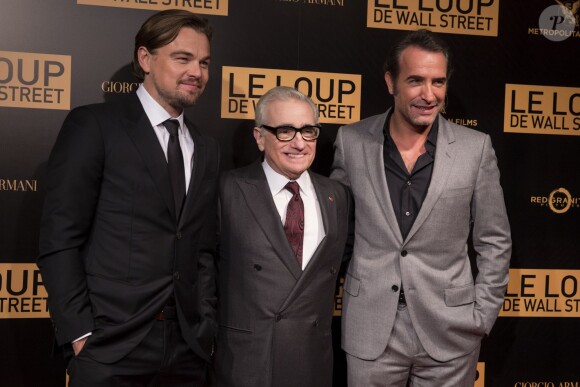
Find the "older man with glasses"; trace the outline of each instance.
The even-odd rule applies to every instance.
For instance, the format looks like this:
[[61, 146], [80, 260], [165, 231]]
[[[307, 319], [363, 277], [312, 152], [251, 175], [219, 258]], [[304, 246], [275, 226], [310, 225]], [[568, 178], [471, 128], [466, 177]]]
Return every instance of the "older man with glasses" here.
[[320, 133], [317, 107], [309, 98], [293, 88], [277, 87], [265, 93], [257, 104], [254, 134], [258, 147], [265, 154], [263, 159], [247, 167], [225, 173], [221, 178], [220, 193], [220, 239], [218, 269], [218, 290], [220, 298], [218, 308], [219, 333], [215, 361], [217, 386], [229, 386], [323, 387], [332, 385], [333, 352], [331, 334], [332, 315], [336, 282], [347, 240], [351, 205], [349, 191], [342, 185], [308, 170], [315, 157], [317, 139]]

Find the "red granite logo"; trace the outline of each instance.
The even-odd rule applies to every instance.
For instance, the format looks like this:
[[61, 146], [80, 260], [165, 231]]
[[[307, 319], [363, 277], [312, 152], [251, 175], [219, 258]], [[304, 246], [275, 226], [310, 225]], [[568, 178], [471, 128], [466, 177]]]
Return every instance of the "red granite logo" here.
[[530, 199], [531, 204], [548, 207], [553, 213], [559, 214], [563, 214], [574, 208], [580, 208], [580, 197], [575, 197], [565, 188], [560, 187], [551, 191], [549, 195], [545, 196], [532, 196]]

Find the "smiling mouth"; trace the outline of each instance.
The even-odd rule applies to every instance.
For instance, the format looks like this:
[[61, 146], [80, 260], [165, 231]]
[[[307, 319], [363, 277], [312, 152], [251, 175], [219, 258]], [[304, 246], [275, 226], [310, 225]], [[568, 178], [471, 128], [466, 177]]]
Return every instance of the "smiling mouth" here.
[[199, 83], [181, 82], [179, 84], [191, 89], [193, 88], [198, 89], [202, 88], [201, 87]]
[[414, 107], [417, 111], [418, 109], [419, 114], [431, 114], [436, 111], [437, 105], [431, 106], [419, 106], [415, 105]]
[[305, 156], [304, 154], [300, 154], [286, 153], [287, 156], [291, 158], [301, 158]]

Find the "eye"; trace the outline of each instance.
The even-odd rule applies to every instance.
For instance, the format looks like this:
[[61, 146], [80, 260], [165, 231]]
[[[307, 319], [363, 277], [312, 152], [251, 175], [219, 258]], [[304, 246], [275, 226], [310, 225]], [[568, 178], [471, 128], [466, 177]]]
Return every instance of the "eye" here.
[[284, 127], [278, 127], [277, 129], [277, 133], [281, 135], [286, 135], [291, 134], [294, 132], [294, 128], [286, 126], [282, 126]]
[[201, 67], [205, 69], [209, 67], [210, 63], [209, 61], [201, 61], [200, 64]]
[[310, 136], [312, 136], [316, 134], [316, 128], [314, 127], [304, 127], [302, 131], [303, 134]]

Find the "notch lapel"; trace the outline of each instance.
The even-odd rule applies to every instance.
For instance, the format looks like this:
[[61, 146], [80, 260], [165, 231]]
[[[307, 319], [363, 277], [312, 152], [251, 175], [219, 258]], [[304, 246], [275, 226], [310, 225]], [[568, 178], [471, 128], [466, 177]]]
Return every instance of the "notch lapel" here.
[[[320, 275], [320, 266], [324, 264], [324, 255], [327, 244], [337, 236], [337, 219], [336, 194], [330, 185], [326, 183], [323, 179], [319, 179], [318, 174], [310, 173], [311, 180], [313, 184], [316, 194], [321, 213], [322, 221], [325, 232], [325, 235], [317, 247], [313, 255], [296, 284], [282, 305], [279, 311], [283, 311], [292, 303], [296, 296], [302, 293], [303, 289], [309, 285], [312, 281], [313, 276]], [[337, 266], [336, 270], [340, 269]]]
[[414, 223], [406, 239], [405, 243], [410, 240], [413, 236], [424, 223], [443, 191], [447, 183], [456, 155], [456, 151], [452, 144], [455, 142], [455, 137], [451, 127], [443, 117], [439, 114], [439, 130], [436, 148], [436, 152], [431, 180], [427, 194]]
[[191, 210], [195, 202], [194, 198], [197, 196], [197, 192], [202, 185], [201, 183], [207, 163], [207, 158], [209, 157], [204, 139], [196, 130], [194, 125], [188, 120], [184, 118], [184, 122], [192, 138], [194, 146], [193, 158], [191, 162], [191, 174], [186, 197], [179, 221], [179, 225], [183, 224], [184, 219], [188, 219], [187, 215]]
[[132, 96], [127, 106], [128, 117], [123, 120], [122, 126], [137, 149], [140, 154], [143, 161], [150, 174], [152, 179], [168, 209], [174, 218], [176, 218], [174, 202], [165, 155], [152, 126], [137, 96]]
[[384, 144], [384, 137], [383, 130], [385, 122], [389, 112], [389, 110], [373, 123], [375, 124], [369, 128], [367, 135], [363, 144], [363, 153], [365, 162], [365, 166], [368, 173], [375, 197], [374, 203], [382, 203], [381, 208], [384, 216], [394, 236], [400, 245], [403, 241], [402, 235], [395, 215], [390, 196], [384, 165], [384, 156], [383, 152]]

